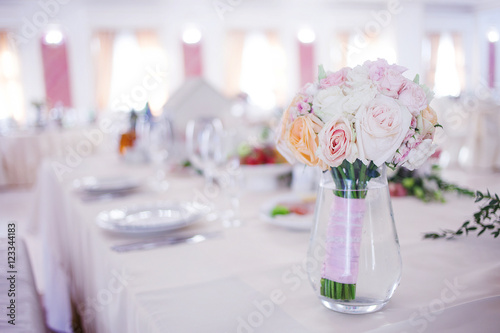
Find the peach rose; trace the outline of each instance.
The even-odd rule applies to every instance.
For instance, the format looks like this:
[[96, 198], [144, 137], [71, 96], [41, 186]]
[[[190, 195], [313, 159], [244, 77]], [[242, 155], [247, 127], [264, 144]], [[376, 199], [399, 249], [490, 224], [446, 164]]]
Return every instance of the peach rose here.
[[418, 123], [417, 127], [419, 132], [423, 139], [433, 139], [435, 131], [435, 126], [437, 123], [437, 116], [435, 112], [432, 108], [428, 107], [421, 112], [421, 113], [417, 118]]
[[288, 147], [287, 142], [287, 132], [289, 127], [293, 120], [292, 118], [291, 109], [295, 108], [296, 102], [300, 97], [296, 96], [288, 108], [284, 112], [281, 118], [276, 137], [276, 147], [279, 152], [289, 163], [293, 163], [295, 160], [294, 155]]
[[356, 148], [353, 142], [354, 137], [351, 126], [345, 119], [340, 118], [336, 118], [327, 123], [318, 135], [319, 139], [319, 147], [317, 151], [318, 156], [328, 165], [331, 167], [338, 167], [346, 158], [349, 160], [355, 160], [351, 156], [353, 152], [353, 148]]
[[429, 106], [422, 111], [422, 117], [427, 120], [434, 126], [438, 124], [438, 120], [437, 115], [434, 109], [433, 109]]
[[290, 125], [286, 133], [286, 138], [287, 146], [297, 160], [309, 166], [315, 166], [319, 165], [323, 167], [323, 164], [316, 155], [316, 151], [318, 146], [318, 137], [317, 133], [321, 130], [323, 124], [319, 118], [311, 114], [306, 114], [308, 115], [297, 117]]

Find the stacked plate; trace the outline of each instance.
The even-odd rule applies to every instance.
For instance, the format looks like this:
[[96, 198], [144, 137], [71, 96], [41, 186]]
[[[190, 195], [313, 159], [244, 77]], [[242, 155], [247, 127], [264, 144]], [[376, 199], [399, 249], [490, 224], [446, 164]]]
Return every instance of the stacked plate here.
[[104, 211], [98, 214], [97, 219], [97, 225], [102, 228], [108, 230], [125, 233], [137, 233], [154, 232], [174, 230], [188, 226], [198, 220], [202, 215], [202, 211], [190, 203], [168, 202], [162, 202], [153, 204], [126, 207]]
[[93, 195], [97, 196], [107, 194], [122, 194], [130, 192], [136, 190], [141, 184], [140, 179], [127, 177], [107, 177], [103, 178], [91, 177], [85, 177], [80, 179], [75, 180], [73, 184], [76, 190], [89, 195]]

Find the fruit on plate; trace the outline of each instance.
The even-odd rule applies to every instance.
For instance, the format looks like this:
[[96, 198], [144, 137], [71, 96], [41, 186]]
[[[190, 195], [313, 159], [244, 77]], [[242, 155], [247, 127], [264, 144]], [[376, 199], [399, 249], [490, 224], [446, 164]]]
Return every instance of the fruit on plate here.
[[301, 199], [293, 201], [281, 202], [274, 206], [270, 213], [272, 217], [276, 217], [278, 215], [285, 215], [292, 214], [301, 215], [305, 215], [313, 213], [314, 209], [315, 201], [315, 196], [305, 197]]
[[274, 146], [270, 145], [263, 146], [257, 147], [253, 147], [247, 144], [243, 144], [238, 147], [238, 152], [240, 159], [240, 163], [244, 165], [254, 165], [267, 164], [284, 163], [285, 159], [279, 153]]

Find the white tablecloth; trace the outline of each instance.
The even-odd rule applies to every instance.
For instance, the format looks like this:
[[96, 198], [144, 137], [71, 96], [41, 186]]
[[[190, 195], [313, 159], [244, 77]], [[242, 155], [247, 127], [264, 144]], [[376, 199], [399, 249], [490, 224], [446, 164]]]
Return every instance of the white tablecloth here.
[[[131, 196], [108, 201], [84, 202], [73, 192], [72, 179], [89, 175], [125, 175], [146, 176], [152, 171], [145, 167], [124, 165], [114, 158], [90, 158], [60, 183], [48, 163], [42, 168], [36, 206], [43, 227], [48, 261], [45, 295], [52, 327], [69, 328], [69, 311], [64, 293], [55, 294], [66, 286], [74, 306], [78, 308], [89, 332], [330, 332], [337, 331], [360, 332], [498, 332], [500, 301], [500, 248], [498, 240], [487, 235], [464, 237], [453, 241], [437, 240], [422, 240], [422, 232], [444, 228], [457, 229], [477, 208], [471, 199], [451, 196], [446, 204], [425, 204], [413, 198], [393, 198], [393, 205], [403, 261], [403, 277], [395, 295], [384, 309], [372, 314], [355, 316], [336, 313], [325, 308], [315, 296], [306, 276], [304, 264], [309, 238], [308, 232], [295, 232], [267, 224], [259, 219], [259, 208], [268, 200], [284, 192], [244, 193], [242, 197], [242, 215], [245, 224], [238, 228], [223, 229], [219, 223], [202, 221], [188, 228], [192, 230], [223, 230], [223, 236], [197, 244], [184, 244], [128, 253], [113, 253], [111, 246], [137, 240], [139, 236], [126, 236], [103, 231], [95, 223], [95, 217], [100, 211], [131, 204], [146, 204], [160, 199], [189, 200], [203, 192], [202, 179], [183, 176], [169, 177], [170, 189], [162, 196], [147, 189]], [[483, 189], [487, 186], [494, 191], [500, 191], [499, 177], [458, 174], [453, 174], [462, 184], [469, 180]], [[59, 269], [65, 275], [55, 274]], [[66, 279], [55, 280], [58, 276]]]
[[35, 182], [38, 167], [41, 165], [43, 159], [50, 158], [71, 157], [75, 162], [79, 155], [89, 156], [96, 147], [83, 134], [89, 130], [79, 128], [63, 130], [55, 129], [38, 132], [31, 131], [19, 132], [14, 132], [6, 136], [0, 136], [0, 187], [6, 186], [31, 185]]

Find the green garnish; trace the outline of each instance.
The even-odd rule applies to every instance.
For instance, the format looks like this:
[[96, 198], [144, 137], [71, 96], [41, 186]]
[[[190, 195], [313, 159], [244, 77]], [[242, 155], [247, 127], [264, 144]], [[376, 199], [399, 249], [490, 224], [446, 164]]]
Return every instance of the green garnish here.
[[277, 215], [285, 215], [290, 214], [290, 211], [288, 207], [281, 205], [276, 205], [271, 212], [271, 216], [274, 217]]

